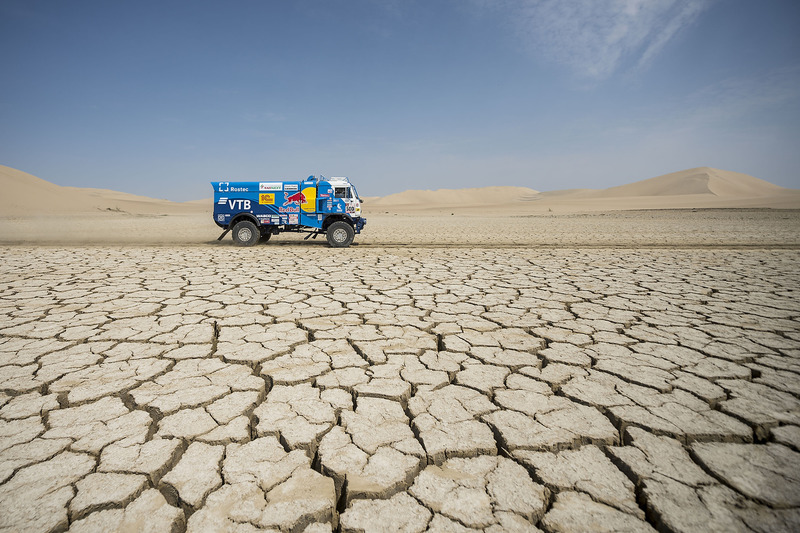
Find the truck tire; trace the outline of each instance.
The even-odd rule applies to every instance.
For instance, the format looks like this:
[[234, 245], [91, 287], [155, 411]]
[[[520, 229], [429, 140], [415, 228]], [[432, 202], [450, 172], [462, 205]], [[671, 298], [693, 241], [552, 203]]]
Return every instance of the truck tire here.
[[252, 246], [256, 244], [260, 237], [260, 232], [253, 222], [246, 220], [244, 220], [237, 223], [232, 230], [232, 237], [237, 246]]
[[355, 234], [353, 227], [345, 221], [335, 221], [327, 228], [326, 235], [326, 239], [331, 247], [348, 247], [353, 242]]
[[261, 243], [265, 243], [269, 241], [272, 235], [271, 231], [265, 231], [267, 232], [262, 231], [259, 242]]

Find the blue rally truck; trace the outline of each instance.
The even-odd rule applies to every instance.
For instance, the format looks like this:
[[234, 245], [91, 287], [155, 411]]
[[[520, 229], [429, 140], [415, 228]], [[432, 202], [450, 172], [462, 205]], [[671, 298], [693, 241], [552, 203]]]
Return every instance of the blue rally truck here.
[[365, 226], [366, 220], [361, 214], [361, 201], [355, 188], [346, 177], [329, 178], [310, 176], [303, 181], [211, 182], [215, 192], [213, 217], [216, 224], [225, 230], [217, 240], [221, 240], [231, 230], [234, 242], [240, 246], [251, 246], [260, 241], [267, 241], [273, 235], [288, 231], [309, 233], [306, 239], [324, 234], [331, 247], [348, 247]]

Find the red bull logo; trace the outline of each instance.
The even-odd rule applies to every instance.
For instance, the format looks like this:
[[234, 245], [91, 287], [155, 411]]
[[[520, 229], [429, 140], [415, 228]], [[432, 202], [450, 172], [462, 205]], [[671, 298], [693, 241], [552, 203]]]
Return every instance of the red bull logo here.
[[284, 193], [285, 199], [285, 204], [293, 203], [304, 204], [306, 203], [306, 198], [303, 192], [300, 191], [290, 195], [288, 193]]
[[316, 187], [306, 187], [304, 190], [290, 194], [284, 191], [284, 202], [283, 204], [285, 209], [289, 209], [289, 206], [293, 204], [299, 205], [302, 210], [307, 213], [312, 213], [315, 211], [316, 195]]

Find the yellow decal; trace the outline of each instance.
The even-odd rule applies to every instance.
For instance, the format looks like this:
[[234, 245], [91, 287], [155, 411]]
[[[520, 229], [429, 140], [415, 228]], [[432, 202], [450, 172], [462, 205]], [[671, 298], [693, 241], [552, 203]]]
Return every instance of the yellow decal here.
[[316, 187], [308, 187], [304, 189], [303, 188], [302, 192], [305, 202], [301, 203], [301, 207], [302, 211], [312, 213], [316, 211]]
[[263, 193], [259, 194], [259, 204], [262, 205], [274, 205], [275, 201], [275, 195], [274, 193], [264, 194], [266, 193]]

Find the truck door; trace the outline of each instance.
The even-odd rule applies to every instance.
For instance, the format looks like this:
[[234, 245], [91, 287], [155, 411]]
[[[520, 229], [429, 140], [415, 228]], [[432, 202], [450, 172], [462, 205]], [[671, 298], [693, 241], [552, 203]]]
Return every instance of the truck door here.
[[360, 216], [361, 210], [359, 201], [350, 186], [338, 186], [334, 188], [334, 197], [342, 200], [344, 204], [346, 213], [352, 216]]

